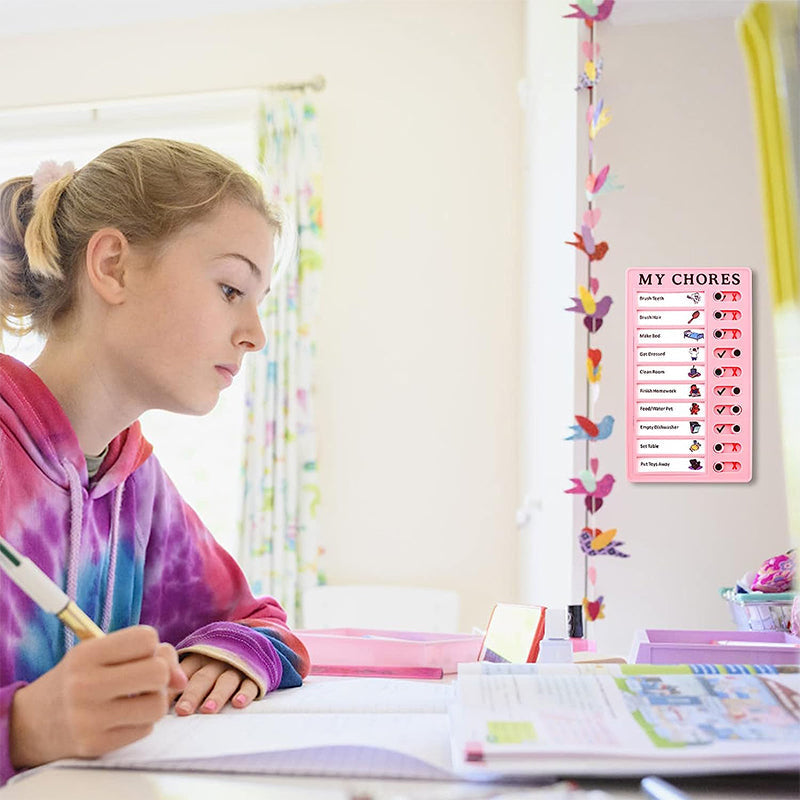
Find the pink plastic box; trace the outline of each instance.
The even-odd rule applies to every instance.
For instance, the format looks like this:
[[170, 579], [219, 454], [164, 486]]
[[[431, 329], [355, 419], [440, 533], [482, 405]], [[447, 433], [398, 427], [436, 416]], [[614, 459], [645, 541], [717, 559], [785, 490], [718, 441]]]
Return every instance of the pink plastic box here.
[[746, 631], [730, 630], [720, 631], [684, 630], [658, 630], [649, 629], [636, 631], [629, 663], [671, 664], [800, 664], [800, 639], [788, 633], [776, 631]]
[[470, 634], [451, 634], [351, 628], [331, 628], [333, 629], [299, 630], [295, 632], [307, 647], [312, 664], [321, 664], [333, 666], [422, 667], [441, 668], [444, 673], [456, 673], [458, 663], [476, 661], [482, 642], [482, 636]]

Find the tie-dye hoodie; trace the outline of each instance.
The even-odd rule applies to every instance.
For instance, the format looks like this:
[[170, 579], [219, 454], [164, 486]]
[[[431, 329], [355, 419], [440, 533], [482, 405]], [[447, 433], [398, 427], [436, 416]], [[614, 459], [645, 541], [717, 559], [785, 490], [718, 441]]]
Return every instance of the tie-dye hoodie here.
[[[300, 685], [309, 668], [307, 650], [286, 626], [286, 614], [274, 598], [254, 598], [238, 565], [215, 541], [167, 477], [136, 422], [113, 440], [99, 472], [90, 483], [85, 460], [71, 425], [54, 396], [32, 370], [9, 356], [0, 355], [0, 535], [33, 561], [107, 632], [138, 623], [154, 626], [162, 641], [173, 643], [180, 652], [202, 652], [235, 665], [255, 680], [262, 695], [272, 689]], [[14, 773], [9, 756], [9, 715], [14, 692], [56, 665], [75, 639], [55, 617], [41, 610], [0, 570], [0, 786]]]

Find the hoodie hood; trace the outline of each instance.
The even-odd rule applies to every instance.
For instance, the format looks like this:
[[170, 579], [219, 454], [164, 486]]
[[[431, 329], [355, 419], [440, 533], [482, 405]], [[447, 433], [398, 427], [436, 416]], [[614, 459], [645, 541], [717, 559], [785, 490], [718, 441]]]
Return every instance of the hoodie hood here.
[[[74, 483], [70, 478], [70, 473], [77, 476], [82, 487], [88, 487], [88, 476], [85, 458], [70, 422], [57, 400], [35, 372], [25, 365], [12, 357], [0, 354], [0, 430], [18, 443], [30, 459], [47, 478], [67, 492]], [[109, 443], [108, 453], [89, 493], [97, 499], [119, 486], [151, 455], [152, 447], [142, 435], [140, 426], [137, 420]]]

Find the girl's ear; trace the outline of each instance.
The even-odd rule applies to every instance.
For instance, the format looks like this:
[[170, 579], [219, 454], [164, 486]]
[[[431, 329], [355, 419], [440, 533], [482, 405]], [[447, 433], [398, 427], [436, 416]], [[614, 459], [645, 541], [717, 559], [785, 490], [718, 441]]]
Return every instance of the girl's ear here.
[[130, 248], [127, 240], [123, 233], [113, 228], [104, 228], [94, 233], [87, 244], [86, 253], [86, 270], [89, 281], [94, 290], [108, 303], [114, 305], [121, 304], [125, 298], [125, 272], [130, 253]]

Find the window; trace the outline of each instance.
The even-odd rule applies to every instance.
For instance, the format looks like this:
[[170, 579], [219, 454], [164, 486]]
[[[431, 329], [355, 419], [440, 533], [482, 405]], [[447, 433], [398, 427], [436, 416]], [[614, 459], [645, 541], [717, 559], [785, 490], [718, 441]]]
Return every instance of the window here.
[[[165, 137], [201, 143], [230, 157], [255, 173], [257, 94], [250, 90], [233, 92], [14, 110], [0, 113], [0, 180], [31, 174], [42, 160], [73, 161], [78, 168], [108, 146], [137, 137]], [[223, 547], [235, 554], [241, 510], [244, 421], [244, 374], [240, 374], [209, 415], [197, 418], [156, 411], [148, 412], [140, 419], [146, 438], [153, 443], [157, 456], [185, 499], [192, 505]], [[27, 363], [32, 363], [44, 344], [34, 333], [22, 338], [4, 337], [5, 352]]]

